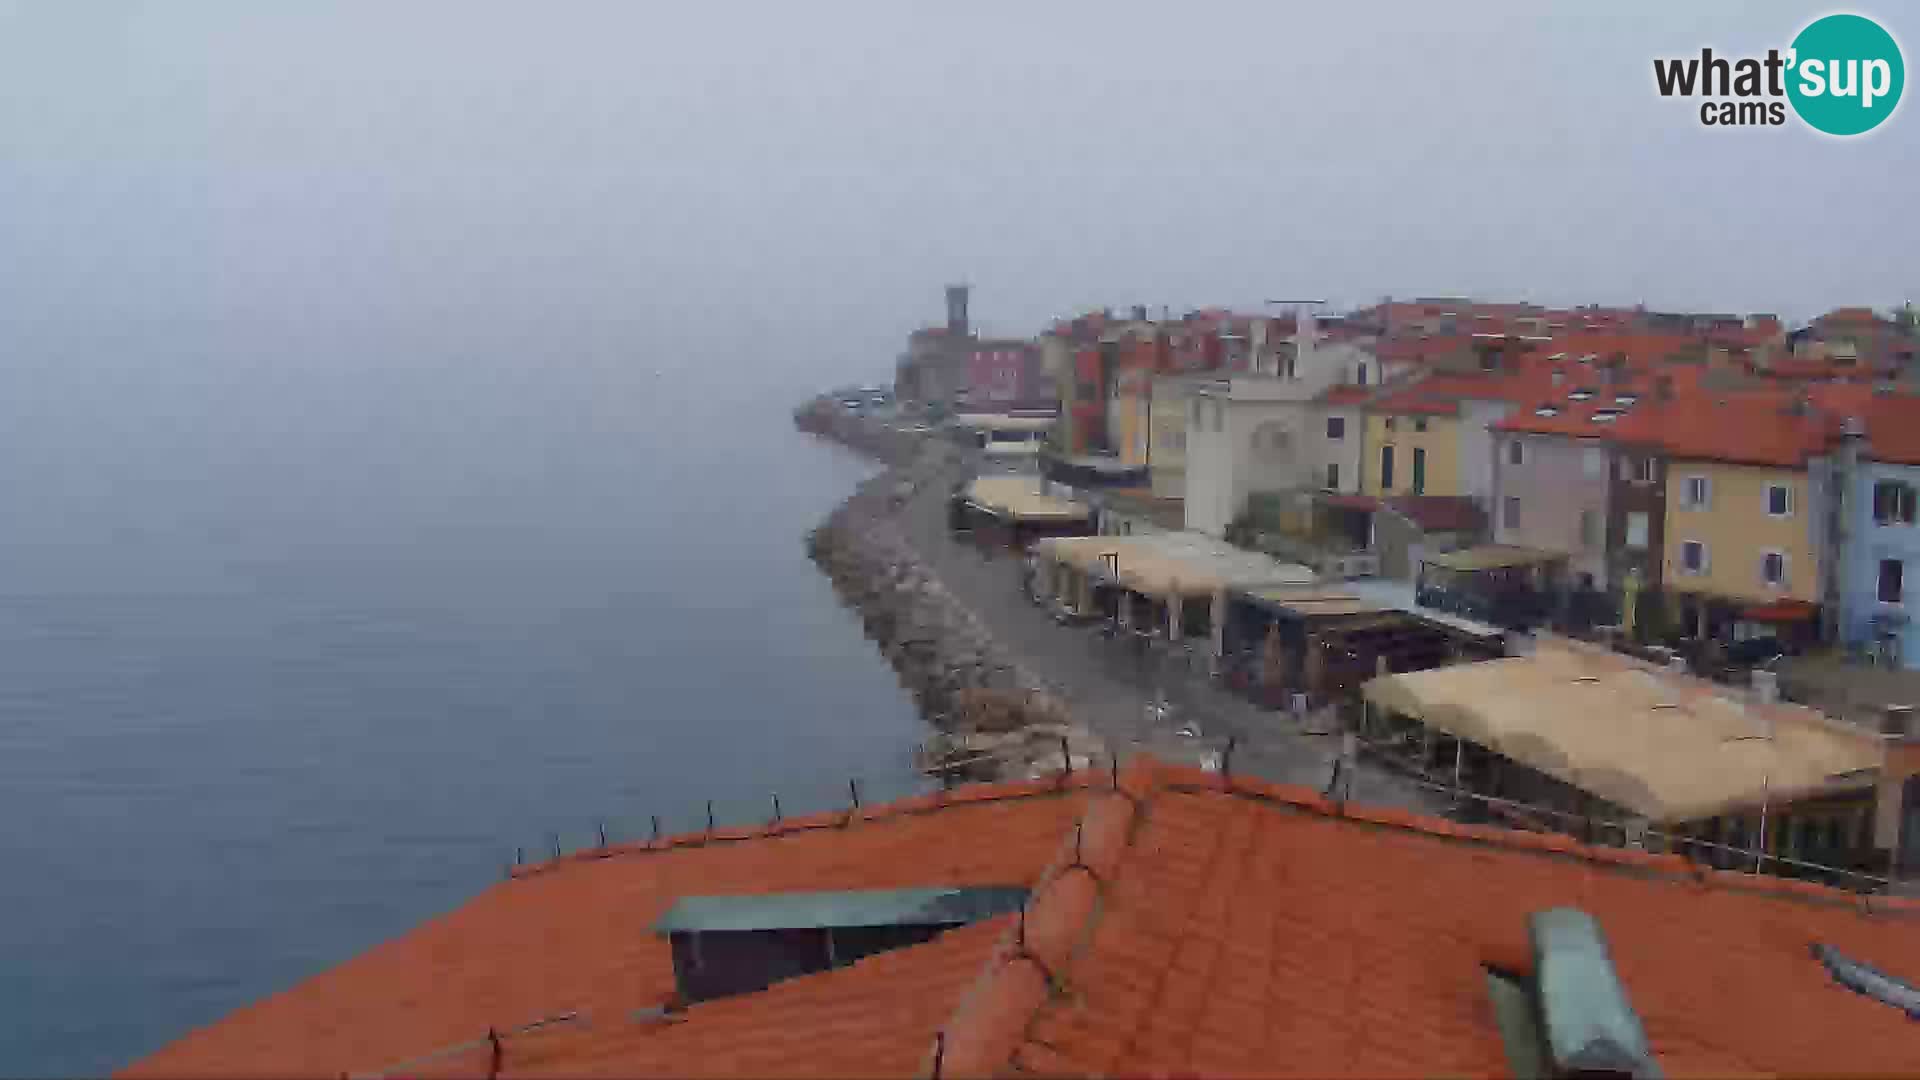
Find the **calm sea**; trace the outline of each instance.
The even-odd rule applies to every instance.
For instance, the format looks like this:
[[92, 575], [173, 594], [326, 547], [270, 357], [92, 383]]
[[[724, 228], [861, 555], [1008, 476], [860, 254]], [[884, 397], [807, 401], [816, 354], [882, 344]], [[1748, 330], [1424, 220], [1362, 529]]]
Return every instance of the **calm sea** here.
[[498, 877], [516, 845], [585, 844], [604, 820], [617, 837], [641, 833], [654, 813], [682, 830], [702, 822], [709, 797], [722, 820], [762, 820], [776, 791], [788, 813], [836, 805], [856, 774], [874, 799], [911, 789], [907, 753], [919, 730], [910, 703], [803, 553], [803, 533], [870, 470], [862, 460], [794, 433], [786, 416], [794, 398], [741, 377], [742, 357], [714, 353], [657, 365], [613, 350], [488, 361], [452, 356], [336, 365], [169, 353], [162, 340], [124, 343], [124, 354], [53, 357], [15, 365], [0, 411], [0, 1075], [104, 1071], [449, 908]]

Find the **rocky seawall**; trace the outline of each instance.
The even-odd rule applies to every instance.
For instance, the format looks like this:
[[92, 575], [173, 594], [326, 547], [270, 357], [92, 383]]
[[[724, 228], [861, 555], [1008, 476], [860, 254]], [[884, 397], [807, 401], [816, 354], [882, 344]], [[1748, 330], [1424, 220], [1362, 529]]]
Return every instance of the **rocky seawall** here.
[[856, 418], [837, 418], [823, 430], [799, 425], [890, 462], [891, 467], [860, 485], [807, 539], [808, 553], [832, 582], [843, 603], [860, 616], [867, 636], [876, 644], [935, 731], [923, 747], [922, 768], [966, 779], [1031, 775], [1058, 770], [1064, 760], [1081, 769], [1105, 757], [1105, 747], [1072, 718], [1063, 700], [1004, 648], [974, 614], [938, 580], [914, 550], [900, 516], [915, 496], [940, 498], [963, 471], [958, 449], [933, 439], [885, 430]]

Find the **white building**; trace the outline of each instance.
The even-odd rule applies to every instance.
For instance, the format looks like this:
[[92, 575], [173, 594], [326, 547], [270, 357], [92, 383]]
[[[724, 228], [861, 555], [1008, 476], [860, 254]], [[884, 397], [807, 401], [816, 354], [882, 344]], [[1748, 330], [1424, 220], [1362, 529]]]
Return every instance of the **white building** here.
[[1188, 401], [1185, 458], [1186, 523], [1188, 529], [1218, 537], [1245, 508], [1250, 493], [1305, 489], [1358, 491], [1362, 449], [1361, 400], [1386, 374], [1370, 349], [1350, 343], [1312, 345], [1285, 359], [1281, 373], [1215, 379], [1193, 387]]

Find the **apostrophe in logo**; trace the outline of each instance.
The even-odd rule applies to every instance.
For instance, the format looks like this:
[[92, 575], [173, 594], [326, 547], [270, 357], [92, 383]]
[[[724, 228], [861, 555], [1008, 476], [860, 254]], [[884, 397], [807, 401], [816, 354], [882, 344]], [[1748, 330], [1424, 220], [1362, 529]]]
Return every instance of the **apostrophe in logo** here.
[[1654, 60], [1655, 84], [1662, 97], [1703, 97], [1698, 113], [1701, 124], [1708, 127], [1783, 126], [1789, 104], [1802, 121], [1819, 132], [1841, 137], [1863, 134], [1882, 124], [1897, 108], [1904, 85], [1904, 59], [1892, 34], [1872, 20], [1855, 14], [1836, 14], [1819, 18], [1802, 29], [1787, 50], [1769, 49], [1764, 57], [1732, 58], [1716, 56], [1711, 48], [1703, 48], [1698, 57]]
[[1904, 65], [1901, 51], [1891, 35], [1875, 21], [1851, 13], [1826, 16], [1808, 25], [1794, 40], [1787, 59], [1790, 75], [1786, 91], [1796, 113], [1809, 125], [1829, 135], [1850, 136], [1870, 131], [1890, 116], [1898, 105], [1904, 85]]

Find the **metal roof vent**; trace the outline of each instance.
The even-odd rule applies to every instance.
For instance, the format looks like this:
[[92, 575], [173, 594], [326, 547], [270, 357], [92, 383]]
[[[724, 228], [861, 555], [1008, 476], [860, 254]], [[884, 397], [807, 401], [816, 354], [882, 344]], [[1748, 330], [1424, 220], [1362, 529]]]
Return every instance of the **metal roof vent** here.
[[866, 956], [923, 943], [951, 928], [1021, 911], [1029, 891], [1020, 885], [979, 887], [752, 894], [682, 897], [653, 926], [654, 931], [670, 938], [678, 993], [685, 1004], [759, 991], [781, 980], [849, 965]]
[[1556, 1073], [1656, 1077], [1660, 1075], [1640, 1022], [1613, 967], [1603, 933], [1595, 920], [1582, 910], [1557, 907], [1530, 915], [1529, 928], [1535, 971], [1535, 993], [1547, 1057]]
[[1563, 908], [1535, 913], [1529, 920], [1534, 966], [1533, 973], [1521, 974], [1490, 966], [1486, 970], [1489, 995], [1513, 1075], [1521, 1077], [1578, 1076], [1660, 1077], [1661, 1073], [1646, 1042], [1644, 1032], [1619, 983], [1597, 924], [1582, 910]]

